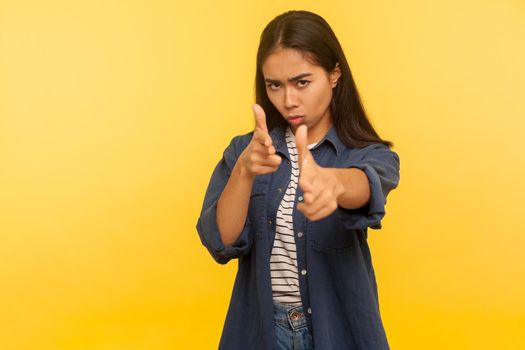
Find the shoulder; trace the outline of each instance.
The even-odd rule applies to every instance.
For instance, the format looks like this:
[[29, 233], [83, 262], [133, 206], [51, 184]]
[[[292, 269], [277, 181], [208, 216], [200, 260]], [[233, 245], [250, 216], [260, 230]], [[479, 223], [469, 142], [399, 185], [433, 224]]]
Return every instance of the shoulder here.
[[230, 143], [236, 146], [241, 147], [245, 147], [251, 140], [253, 135], [253, 131], [250, 131], [250, 132], [243, 134], [237, 135], [232, 138]]
[[340, 159], [342, 163], [355, 163], [371, 161], [377, 161], [386, 160], [395, 162], [399, 164], [399, 156], [396, 152], [392, 150], [386, 145], [382, 143], [374, 143], [363, 147], [351, 147], [345, 146], [342, 153]]
[[[253, 129], [252, 131], [239, 135], [235, 136], [232, 138], [228, 147], [240, 153], [250, 142], [253, 136]], [[286, 128], [282, 126], [277, 126], [270, 130], [269, 134], [273, 141], [275, 145], [281, 142], [285, 142], [285, 136]]]
[[253, 131], [247, 133], [234, 136], [230, 141], [229, 145], [227, 147], [224, 151], [225, 155], [229, 155], [237, 157], [246, 147], [250, 142], [252, 138], [253, 132]]
[[362, 147], [357, 147], [351, 148], [351, 152], [352, 152], [362, 157], [364, 157], [371, 154], [388, 153], [395, 154], [395, 152], [391, 150], [388, 146], [382, 143], [375, 143]]

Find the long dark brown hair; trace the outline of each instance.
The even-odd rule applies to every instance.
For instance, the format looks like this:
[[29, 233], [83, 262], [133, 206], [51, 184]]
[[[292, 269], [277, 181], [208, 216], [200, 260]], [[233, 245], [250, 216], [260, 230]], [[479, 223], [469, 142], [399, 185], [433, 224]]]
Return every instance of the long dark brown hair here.
[[330, 105], [334, 126], [341, 141], [349, 147], [363, 147], [375, 143], [382, 143], [392, 148], [394, 143], [380, 138], [367, 117], [345, 56], [340, 44], [328, 23], [320, 16], [314, 13], [306, 11], [288, 11], [276, 17], [266, 26], [261, 35], [257, 55], [255, 87], [255, 93], [256, 103], [262, 106], [266, 114], [268, 130], [278, 126], [285, 126], [287, 122], [271, 102], [266, 92], [266, 86], [262, 70], [262, 66], [267, 57], [275, 50], [279, 48], [292, 48], [301, 52], [315, 64], [324, 68], [326, 72], [331, 72], [338, 62], [341, 70], [341, 75], [336, 86], [333, 90], [332, 100]]

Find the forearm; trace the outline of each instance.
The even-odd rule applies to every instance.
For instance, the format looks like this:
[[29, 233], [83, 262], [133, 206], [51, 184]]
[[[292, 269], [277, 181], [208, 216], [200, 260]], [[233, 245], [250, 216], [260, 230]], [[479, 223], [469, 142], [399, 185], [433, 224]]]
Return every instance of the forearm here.
[[337, 198], [338, 205], [344, 208], [351, 209], [355, 209], [360, 208], [367, 204], [370, 198], [370, 188], [368, 178], [363, 170], [356, 168], [328, 168], [336, 177], [340, 185], [345, 191]]
[[237, 240], [245, 224], [249, 205], [250, 196], [254, 178], [245, 173], [237, 161], [233, 169], [228, 181], [219, 199], [217, 206], [217, 223], [223, 244], [230, 246]]

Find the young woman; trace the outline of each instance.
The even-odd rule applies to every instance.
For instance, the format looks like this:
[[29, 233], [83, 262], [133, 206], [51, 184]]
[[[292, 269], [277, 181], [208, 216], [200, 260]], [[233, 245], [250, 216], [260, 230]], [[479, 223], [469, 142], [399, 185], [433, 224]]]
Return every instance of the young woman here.
[[356, 349], [369, 350], [389, 348], [380, 315], [376, 282], [367, 240], [367, 228], [380, 229], [388, 193], [399, 184], [399, 157], [391, 148], [393, 143], [381, 139], [374, 130], [364, 111], [344, 53], [335, 35], [325, 20], [316, 14], [305, 11], [289, 11], [273, 19], [262, 32], [257, 57], [256, 81], [255, 128], [252, 132], [234, 137], [213, 172], [205, 197], [197, 228], [201, 241], [218, 263], [224, 264], [233, 259], [238, 258], [238, 270], [220, 342], [219, 349]]

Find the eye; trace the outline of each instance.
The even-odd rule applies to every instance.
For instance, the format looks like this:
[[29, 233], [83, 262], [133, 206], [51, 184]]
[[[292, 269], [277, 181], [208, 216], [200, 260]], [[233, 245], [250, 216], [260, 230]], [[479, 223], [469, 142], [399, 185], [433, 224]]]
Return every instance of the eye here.
[[[266, 85], [272, 90], [276, 90], [277, 89], [279, 85], [278, 83], [273, 83], [273, 82]], [[275, 89], [274, 87], [275, 85]]]
[[306, 80], [299, 80], [298, 83], [299, 87], [303, 87], [307, 86], [310, 81]]

